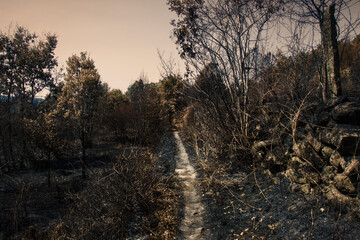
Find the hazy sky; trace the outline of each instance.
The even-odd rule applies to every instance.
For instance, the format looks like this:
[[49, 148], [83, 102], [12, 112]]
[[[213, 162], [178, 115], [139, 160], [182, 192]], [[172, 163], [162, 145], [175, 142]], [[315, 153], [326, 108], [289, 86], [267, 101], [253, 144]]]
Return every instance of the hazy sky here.
[[[0, 0], [0, 30], [7, 33], [10, 25], [14, 29], [16, 25], [23, 26], [30, 31], [41, 35], [46, 32], [55, 33], [58, 37], [58, 46], [55, 53], [58, 58], [60, 66], [65, 66], [67, 58], [74, 54], [78, 54], [82, 51], [87, 51], [94, 60], [103, 82], [107, 82], [111, 88], [118, 88], [125, 92], [129, 85], [139, 78], [142, 73], [146, 74], [150, 82], [156, 82], [160, 79], [159, 66], [160, 61], [156, 50], [165, 51], [165, 56], [178, 56], [175, 44], [170, 38], [172, 28], [169, 21], [176, 16], [169, 11], [165, 0]], [[352, 9], [358, 17], [360, 7], [359, 0], [354, 0], [356, 4], [352, 5]]]
[[58, 45], [55, 52], [60, 64], [65, 66], [67, 58], [74, 54], [78, 54], [82, 51], [87, 51], [94, 61], [103, 81], [108, 83], [111, 88], [118, 88], [125, 91], [129, 85], [139, 78], [142, 72], [146, 74], [149, 80], [155, 82], [160, 79], [158, 49], [168, 55], [177, 56], [176, 46], [170, 38], [172, 28], [170, 22], [174, 15], [169, 11], [165, 0], [0, 0], [0, 30], [7, 33], [11, 23], [13, 29], [17, 25], [26, 27], [30, 31], [41, 35], [46, 32], [55, 33], [58, 37]]

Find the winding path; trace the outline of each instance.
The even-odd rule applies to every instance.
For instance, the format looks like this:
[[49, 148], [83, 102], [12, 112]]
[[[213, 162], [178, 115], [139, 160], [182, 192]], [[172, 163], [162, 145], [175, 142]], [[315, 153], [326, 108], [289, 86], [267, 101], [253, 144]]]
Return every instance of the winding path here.
[[203, 219], [204, 215], [204, 207], [201, 202], [201, 198], [196, 186], [197, 182], [197, 175], [196, 171], [189, 160], [189, 157], [187, 153], [183, 143], [178, 133], [179, 132], [174, 132], [178, 153], [176, 157], [176, 172], [181, 182], [183, 182], [184, 187], [183, 191], [185, 204], [184, 209], [184, 217], [182, 221], [180, 226], [181, 236], [184, 239], [203, 239], [204, 223]]

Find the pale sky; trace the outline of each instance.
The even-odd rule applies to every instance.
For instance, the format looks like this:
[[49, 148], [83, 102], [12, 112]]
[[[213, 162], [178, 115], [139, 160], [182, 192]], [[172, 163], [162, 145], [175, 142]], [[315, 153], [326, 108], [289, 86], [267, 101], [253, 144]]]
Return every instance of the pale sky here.
[[169, 21], [176, 16], [167, 9], [166, 0], [0, 0], [0, 31], [7, 33], [10, 25], [14, 29], [16, 25], [25, 27], [31, 32], [40, 35], [47, 32], [54, 33], [58, 36], [58, 45], [55, 52], [60, 65], [66, 66], [66, 60], [72, 55], [86, 50], [94, 61], [103, 81], [108, 83], [111, 88], [116, 88], [125, 91], [143, 72], [148, 78], [150, 82], [157, 82], [160, 78], [160, 62], [157, 51], [165, 52], [165, 56], [178, 56], [175, 44], [170, 38], [172, 28]]
[[[172, 27], [170, 23], [171, 19], [176, 17], [168, 8], [165, 0], [0, 0], [0, 31], [7, 33], [10, 25], [14, 31], [16, 25], [25, 27], [30, 31], [42, 36], [47, 32], [55, 33], [58, 37], [58, 45], [55, 52], [59, 62], [59, 66], [66, 66], [66, 60], [74, 54], [78, 54], [83, 51], [88, 52], [94, 61], [103, 81], [108, 83], [110, 87], [120, 89], [125, 92], [128, 86], [140, 77], [144, 73], [152, 83], [160, 80], [160, 60], [156, 51], [165, 52], [165, 59], [172, 55], [180, 66], [182, 65], [174, 42], [170, 38]], [[359, 17], [359, 0], [354, 0], [352, 7], [355, 15]]]

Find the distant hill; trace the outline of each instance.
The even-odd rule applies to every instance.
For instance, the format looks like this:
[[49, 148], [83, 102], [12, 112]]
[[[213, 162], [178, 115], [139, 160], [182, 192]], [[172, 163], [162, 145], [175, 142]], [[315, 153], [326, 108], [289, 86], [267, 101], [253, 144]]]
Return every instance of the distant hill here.
[[[33, 103], [35, 106], [39, 106], [44, 100], [44, 98], [38, 97], [40, 98], [35, 98], [33, 102]], [[7, 97], [2, 95], [1, 97], [0, 95], [0, 102], [6, 102], [7, 98]]]

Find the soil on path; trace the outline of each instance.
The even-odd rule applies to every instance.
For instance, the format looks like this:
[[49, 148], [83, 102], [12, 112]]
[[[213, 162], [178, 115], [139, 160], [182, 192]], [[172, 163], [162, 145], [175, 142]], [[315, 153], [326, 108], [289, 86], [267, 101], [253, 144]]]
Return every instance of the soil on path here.
[[210, 232], [206, 226], [205, 222], [208, 222], [207, 217], [206, 208], [203, 201], [201, 193], [201, 181], [198, 177], [198, 174], [195, 167], [195, 157], [191, 149], [188, 145], [183, 142], [178, 132], [166, 132], [160, 144], [159, 155], [159, 166], [163, 175], [172, 175], [178, 179], [180, 196], [179, 222], [178, 237], [177, 239], [212, 239]]
[[202, 239], [202, 234], [204, 231], [204, 221], [203, 223], [204, 210], [197, 184], [198, 185], [197, 174], [194, 168], [189, 160], [189, 156], [179, 135], [178, 132], [174, 132], [174, 136], [176, 140], [176, 143], [178, 151], [176, 158], [176, 172], [180, 180], [183, 184], [184, 206], [184, 217], [181, 222], [180, 229], [183, 239]]

